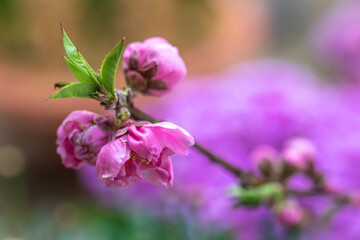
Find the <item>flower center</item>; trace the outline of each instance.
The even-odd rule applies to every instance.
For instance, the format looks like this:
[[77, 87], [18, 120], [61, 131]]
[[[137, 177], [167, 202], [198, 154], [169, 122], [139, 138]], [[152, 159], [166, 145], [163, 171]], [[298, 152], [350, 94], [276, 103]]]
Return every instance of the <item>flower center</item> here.
[[131, 152], [129, 160], [136, 161], [134, 162], [139, 161], [143, 163], [144, 163], [149, 166], [150, 164], [150, 162], [146, 159], [141, 157], [137, 154], [135, 152]]

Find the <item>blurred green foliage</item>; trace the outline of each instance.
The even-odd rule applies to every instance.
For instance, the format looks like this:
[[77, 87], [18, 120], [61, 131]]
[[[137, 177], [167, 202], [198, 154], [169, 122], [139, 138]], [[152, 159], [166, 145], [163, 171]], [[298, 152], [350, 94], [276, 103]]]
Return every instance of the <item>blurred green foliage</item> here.
[[159, 217], [155, 217], [150, 211], [143, 209], [132, 210], [114, 209], [110, 209], [102, 206], [81, 202], [65, 202], [52, 206], [39, 206], [33, 213], [29, 215], [24, 225], [24, 230], [17, 232], [12, 231], [9, 227], [11, 219], [7, 219], [4, 215], [0, 215], [0, 239], [12, 238], [31, 240], [61, 240], [65, 239], [80, 240], [106, 240], [127, 239], [138, 240], [179, 239], [183, 240], [190, 239], [199, 240], [203, 239], [212, 240], [220, 240], [233, 239], [231, 233], [217, 231], [213, 228], [202, 228], [196, 222], [191, 227], [184, 217], [180, 215], [171, 218]]
[[23, 13], [23, 9], [21, 7], [21, 0], [0, 0], [0, 28], [1, 32], [0, 37], [0, 54], [7, 57], [7, 58], [26, 59], [26, 54], [31, 49], [29, 48], [30, 44], [28, 33], [28, 29], [27, 22]]
[[215, 234], [211, 229], [193, 229], [194, 226], [188, 227], [184, 218], [180, 216], [170, 219], [155, 217], [148, 211], [144, 210], [130, 211], [109, 209], [99, 206], [79, 204], [70, 204], [61, 208], [61, 213], [58, 208], [53, 215], [49, 215], [50, 209], [40, 209], [30, 218], [24, 237], [26, 239], [32, 240], [51, 239], [61, 240], [66, 239], [83, 240], [95, 240], [99, 239], [103, 240], [128, 239], [136, 240], [179, 239], [185, 240], [188, 239], [199, 239], [220, 240], [231, 239], [231, 235], [228, 233]]
[[[155, 211], [149, 206], [128, 206], [120, 205], [116, 207], [100, 204], [90, 200], [88, 195], [77, 192], [64, 196], [47, 196], [33, 201], [25, 174], [10, 178], [0, 178], [0, 239], [37, 240], [116, 240], [120, 239], [143, 240], [178, 240], [223, 240], [234, 239], [232, 233], [221, 229], [214, 225], [200, 223], [193, 214], [179, 209], [172, 209], [170, 214], [165, 211]], [[76, 186], [69, 186], [71, 190]]]

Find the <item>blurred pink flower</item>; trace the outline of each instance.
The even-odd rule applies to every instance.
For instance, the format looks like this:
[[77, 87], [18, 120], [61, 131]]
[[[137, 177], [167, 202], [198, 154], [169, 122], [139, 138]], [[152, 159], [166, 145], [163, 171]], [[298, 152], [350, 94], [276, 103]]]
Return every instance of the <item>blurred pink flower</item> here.
[[161, 185], [167, 187], [172, 186], [173, 176], [172, 164], [170, 156], [176, 153], [184, 155], [188, 154], [187, 147], [194, 145], [194, 138], [185, 130], [169, 122], [164, 122], [152, 124], [145, 122], [138, 122], [132, 121], [130, 125], [118, 130], [116, 139], [110, 142], [103, 147], [99, 154], [96, 166], [98, 179], [102, 180], [105, 186], [112, 187], [126, 187], [145, 178], [147, 182], [156, 185]]
[[287, 141], [286, 146], [282, 154], [283, 157], [286, 162], [301, 170], [305, 170], [309, 167], [311, 162], [315, 159], [316, 155], [316, 148], [312, 142], [308, 139], [306, 138], [296, 137]]
[[269, 145], [258, 145], [250, 154], [250, 158], [254, 161], [256, 165], [262, 164], [263, 162], [270, 161], [275, 161], [279, 158], [279, 154], [277, 150], [271, 146]]
[[103, 145], [105, 145], [109, 140], [110, 132], [102, 130], [99, 126], [95, 125], [94, 119], [100, 115], [87, 111], [74, 111], [62, 122], [57, 131], [57, 153], [61, 156], [63, 164], [67, 167], [76, 169], [88, 164], [88, 163], [95, 164], [97, 155]]
[[300, 206], [298, 205], [296, 201], [290, 201], [290, 200], [284, 203], [284, 204], [277, 214], [277, 216], [279, 220], [283, 225], [292, 227], [300, 225], [301, 223], [304, 219], [304, 212]]
[[187, 69], [183, 60], [178, 53], [178, 49], [170, 44], [164, 39], [160, 37], [155, 37], [147, 39], [143, 42], [135, 42], [128, 45], [124, 52], [123, 59], [124, 57], [124, 70], [126, 75], [126, 79], [128, 83], [137, 89], [145, 93], [156, 96], [161, 96], [166, 94], [173, 90], [185, 77], [187, 73]]

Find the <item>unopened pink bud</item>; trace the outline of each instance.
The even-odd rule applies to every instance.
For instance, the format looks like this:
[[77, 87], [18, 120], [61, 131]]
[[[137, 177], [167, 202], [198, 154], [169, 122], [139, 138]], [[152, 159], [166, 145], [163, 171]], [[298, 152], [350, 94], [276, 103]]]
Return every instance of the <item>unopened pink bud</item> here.
[[267, 161], [276, 161], [278, 157], [278, 151], [274, 148], [272, 146], [266, 145], [259, 145], [261, 146], [257, 146], [251, 153], [250, 156], [251, 160], [255, 162], [258, 166], [259, 165]]
[[311, 162], [313, 161], [316, 156], [316, 149], [312, 142], [306, 138], [302, 138], [298, 137], [299, 138], [294, 138], [288, 141], [282, 155], [285, 161], [301, 170], [305, 170], [309, 167]]
[[[159, 37], [155, 37], [147, 39], [143, 42], [135, 42], [128, 45], [124, 52], [124, 69], [127, 82], [134, 90], [143, 92], [144, 93], [156, 96], [161, 96], [166, 94], [171, 91], [185, 78], [187, 71], [184, 61], [180, 56], [177, 48], [173, 46], [164, 39]], [[138, 75], [130, 73], [134, 71], [140, 74]]]
[[255, 163], [258, 169], [264, 177], [268, 177], [272, 176], [276, 172], [282, 168], [279, 164], [279, 160], [278, 162], [279, 156], [278, 151], [274, 148], [270, 146], [266, 145], [260, 145], [254, 149], [250, 155], [251, 160]]
[[327, 194], [338, 194], [340, 191], [338, 187], [330, 182], [328, 179], [324, 184], [324, 189]]
[[305, 214], [301, 207], [294, 201], [288, 201], [284, 203], [284, 204], [277, 214], [277, 216], [280, 222], [284, 225], [289, 227], [293, 227], [298, 226], [303, 222]]
[[354, 205], [358, 207], [360, 207], [360, 191], [354, 191], [348, 194], [348, 196], [349, 202]]

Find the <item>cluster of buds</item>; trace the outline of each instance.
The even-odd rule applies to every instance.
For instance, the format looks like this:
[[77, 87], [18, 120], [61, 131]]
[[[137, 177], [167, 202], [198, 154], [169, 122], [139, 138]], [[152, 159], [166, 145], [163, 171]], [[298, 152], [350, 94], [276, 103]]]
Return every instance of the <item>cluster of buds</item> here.
[[[237, 199], [237, 206], [246, 206], [251, 207], [263, 205], [271, 208], [279, 222], [284, 226], [288, 228], [296, 229], [304, 225], [309, 222], [309, 214], [311, 210], [302, 205], [300, 200], [305, 197], [310, 197], [316, 195], [330, 197], [337, 210], [341, 206], [349, 204], [356, 206], [360, 206], [360, 193], [357, 191], [353, 191], [346, 194], [340, 192], [333, 187], [329, 182], [325, 181], [324, 175], [316, 170], [314, 163], [317, 155], [317, 149], [310, 139], [299, 137], [295, 137], [286, 142], [284, 147], [281, 152], [269, 145], [262, 145], [255, 148], [250, 155], [253, 163], [255, 164], [258, 174], [247, 173], [247, 176], [256, 180], [254, 185], [248, 186], [237, 186], [233, 188], [232, 193]], [[294, 188], [290, 182], [300, 176], [302, 181], [307, 187]], [[327, 214], [325, 214], [326, 220], [328, 220]], [[333, 211], [331, 207], [331, 216]]]
[[323, 176], [314, 170], [314, 161], [316, 157], [316, 148], [310, 140], [302, 137], [297, 137], [289, 140], [285, 145], [282, 151], [279, 151], [273, 147], [268, 145], [261, 145], [255, 148], [250, 155], [253, 162], [254, 162], [261, 177], [258, 179], [259, 185], [246, 188], [237, 189], [232, 193], [237, 197], [239, 205], [253, 206], [264, 205], [268, 206], [272, 208], [280, 223], [287, 227], [293, 228], [297, 228], [305, 222], [306, 212], [297, 201], [293, 194], [294, 190], [289, 188], [288, 183], [292, 176], [299, 174], [304, 174], [312, 183], [313, 187], [310, 191], [317, 189], [323, 189], [324, 185]]
[[123, 40], [105, 57], [99, 74], [93, 71], [62, 29], [64, 46], [68, 56], [63, 58], [81, 83], [59, 83], [55, 85], [61, 89], [48, 99], [79, 97], [91, 98], [97, 100], [108, 110], [115, 110], [115, 116], [103, 116], [87, 111], [74, 111], [62, 122], [57, 131], [57, 151], [66, 167], [77, 169], [87, 165], [96, 166], [97, 176], [106, 187], [126, 187], [143, 179], [152, 184], [170, 187], [173, 182], [173, 176], [172, 163], [170, 158], [174, 153], [188, 155], [187, 147], [194, 145], [194, 139], [186, 130], [170, 122], [162, 122], [152, 123], [148, 121], [140, 121], [130, 114], [133, 107], [133, 99], [138, 92], [150, 95], [161, 96], [171, 91], [186, 76], [186, 67], [176, 48], [169, 44], [164, 38], [151, 38], [141, 43], [132, 43], [124, 50], [124, 69], [127, 85], [122, 92], [114, 88], [114, 79], [116, 71], [123, 49]]
[[263, 145], [259, 146], [253, 150], [251, 157], [253, 161], [262, 175], [266, 180], [279, 181], [285, 181], [294, 174], [300, 172], [307, 174], [312, 177], [316, 178], [317, 182], [319, 180], [314, 171], [314, 160], [316, 157], [316, 148], [313, 143], [309, 139], [299, 137], [291, 139], [286, 143], [284, 148], [282, 152], [277, 151], [273, 146]]

